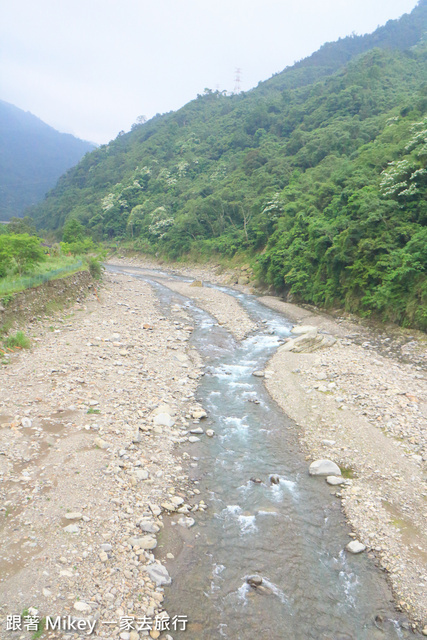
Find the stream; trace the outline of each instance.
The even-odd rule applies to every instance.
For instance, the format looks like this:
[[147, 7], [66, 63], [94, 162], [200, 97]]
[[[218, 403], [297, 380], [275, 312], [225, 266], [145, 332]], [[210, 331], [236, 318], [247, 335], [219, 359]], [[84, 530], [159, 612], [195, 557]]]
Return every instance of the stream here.
[[[368, 554], [353, 556], [343, 549], [350, 540], [340, 501], [325, 480], [308, 476], [308, 464], [298, 444], [298, 426], [284, 414], [265, 390], [262, 378], [253, 375], [254, 371], [266, 369], [269, 359], [290, 331], [292, 324], [281, 315], [259, 303], [255, 297], [222, 287], [216, 287], [237, 298], [259, 328], [239, 344], [230, 333], [191, 300], [170, 290], [164, 284], [168, 279], [189, 280], [154, 270], [108, 266], [108, 270], [143, 279], [154, 287], [165, 315], [172, 304], [179, 304], [194, 320], [194, 330], [190, 342], [204, 359], [205, 371], [198, 388], [197, 399], [209, 415], [200, 425], [215, 431], [215, 438], [201, 437], [200, 441], [185, 448], [191, 455], [189, 476], [210, 508], [195, 514], [196, 525], [189, 529], [176, 526], [177, 516], [168, 518], [160, 541], [162, 557], [168, 550], [176, 556], [167, 565], [174, 582], [166, 590], [165, 608], [170, 615], [188, 615], [187, 630], [170, 632], [174, 639], [198, 640], [272, 638], [295, 640], [390, 640], [414, 636], [403, 628], [384, 574], [376, 568]], [[245, 580], [253, 574], [261, 575], [263, 589], [254, 589]], [[270, 484], [270, 474], [278, 474], [279, 484]]]

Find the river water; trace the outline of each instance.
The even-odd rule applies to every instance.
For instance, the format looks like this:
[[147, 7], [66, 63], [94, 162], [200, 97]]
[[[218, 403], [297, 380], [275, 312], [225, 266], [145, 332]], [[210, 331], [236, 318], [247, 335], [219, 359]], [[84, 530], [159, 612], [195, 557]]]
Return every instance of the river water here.
[[[176, 558], [167, 564], [174, 582], [166, 591], [165, 607], [170, 615], [188, 615], [188, 625], [185, 631], [170, 631], [174, 639], [201, 640], [272, 638], [295, 640], [388, 640], [413, 636], [401, 626], [386, 579], [366, 554], [353, 556], [343, 550], [351, 538], [335, 491], [322, 479], [308, 476], [308, 465], [298, 445], [298, 426], [286, 416], [266, 392], [262, 379], [252, 375], [253, 371], [263, 369], [292, 326], [282, 315], [265, 307], [255, 297], [218, 287], [237, 298], [258, 325], [258, 330], [239, 343], [209, 315], [197, 307], [195, 303], [165, 287], [166, 278], [179, 279], [155, 270], [108, 268], [146, 280], [156, 289], [165, 315], [172, 304], [180, 304], [193, 318], [195, 326], [190, 342], [204, 358], [205, 372], [198, 389], [197, 399], [209, 414], [202, 427], [215, 429], [215, 438], [204, 438], [187, 448], [192, 458], [189, 474], [210, 509], [195, 514], [197, 525], [188, 530], [175, 525], [176, 517], [168, 520], [159, 548], [160, 556], [171, 550]], [[245, 580], [253, 573], [262, 576], [265, 593], [250, 587]], [[270, 474], [280, 475], [280, 484], [270, 484]]]

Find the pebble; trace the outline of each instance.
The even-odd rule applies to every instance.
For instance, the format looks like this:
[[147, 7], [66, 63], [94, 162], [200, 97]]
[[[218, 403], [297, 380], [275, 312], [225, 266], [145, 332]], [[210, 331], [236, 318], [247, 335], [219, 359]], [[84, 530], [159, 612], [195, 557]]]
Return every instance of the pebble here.
[[76, 601], [73, 606], [75, 607], [73, 608], [80, 612], [85, 612], [89, 613], [92, 611], [92, 607], [88, 604], [83, 601]]

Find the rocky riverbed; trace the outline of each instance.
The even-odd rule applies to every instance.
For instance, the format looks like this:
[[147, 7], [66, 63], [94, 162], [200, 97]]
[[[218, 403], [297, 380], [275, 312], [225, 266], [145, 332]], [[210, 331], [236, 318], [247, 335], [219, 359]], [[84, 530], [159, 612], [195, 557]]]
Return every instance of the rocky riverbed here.
[[[32, 350], [14, 355], [1, 371], [0, 426], [1, 517], [2, 625], [6, 629], [8, 615], [68, 616], [96, 623], [94, 637], [132, 639], [148, 636], [171, 639], [173, 630], [162, 631], [164, 585], [169, 583], [168, 558], [157, 543], [167, 514], [176, 513], [182, 527], [192, 526], [199, 510], [206, 510], [196, 483], [188, 481], [188, 465], [196, 465], [190, 448], [203, 433], [203, 409], [193, 400], [197, 382], [203, 372], [200, 357], [188, 343], [193, 321], [178, 298], [170, 316], [164, 315], [152, 288], [144, 282], [122, 275], [106, 274], [104, 287], [66, 311], [31, 325]], [[390, 578], [400, 607], [422, 628], [427, 624], [426, 553], [425, 423], [427, 399], [423, 344], [417, 339], [405, 341], [416, 343], [397, 355], [366, 329], [266, 297], [264, 303], [279, 310], [298, 325], [310, 325], [321, 337], [330, 336], [319, 350], [289, 351], [286, 345], [275, 354], [265, 373], [267, 388], [282, 408], [297, 422], [308, 463], [315, 458], [329, 458], [344, 468], [348, 483], [331, 489], [340, 497], [356, 538], [361, 541]], [[240, 339], [256, 326], [234, 298], [214, 289], [169, 281], [164, 284], [196, 301]], [[238, 279], [234, 274], [187, 268], [184, 275], [224, 283]], [[46, 636], [68, 640], [79, 637], [74, 631], [50, 631]], [[22, 626], [4, 637], [30, 638], [32, 634]], [[121, 265], [154, 266], [135, 260], [122, 260]], [[138, 629], [145, 617], [153, 622]]]
[[[198, 488], [188, 482], [184, 467], [191, 455], [191, 429], [195, 429], [202, 409], [194, 401], [194, 391], [201, 373], [199, 356], [187, 343], [193, 327], [181, 306], [173, 307], [172, 317], [165, 318], [149, 285], [123, 276], [106, 276], [103, 290], [64, 312], [31, 325], [32, 350], [11, 356], [9, 364], [2, 366], [0, 411], [1, 545], [2, 637], [32, 637], [31, 618], [15, 619], [15, 631], [5, 629], [13, 625], [9, 615], [44, 616], [71, 616], [73, 620], [97, 621], [95, 636], [131, 640], [148, 635], [156, 639], [162, 633], [156, 628], [156, 616], [167, 616], [162, 610], [163, 588], [170, 581], [162, 551], [157, 546], [156, 534], [163, 528], [163, 514], [179, 512], [184, 527], [190, 524], [190, 515], [207, 507], [198, 500]], [[69, 640], [79, 635], [72, 631], [51, 631], [45, 636]], [[189, 453], [177, 454], [176, 443], [188, 443]], [[132, 629], [126, 627], [125, 620], [132, 617], [137, 621]], [[145, 630], [137, 631], [145, 615], [153, 623], [144, 622]]]

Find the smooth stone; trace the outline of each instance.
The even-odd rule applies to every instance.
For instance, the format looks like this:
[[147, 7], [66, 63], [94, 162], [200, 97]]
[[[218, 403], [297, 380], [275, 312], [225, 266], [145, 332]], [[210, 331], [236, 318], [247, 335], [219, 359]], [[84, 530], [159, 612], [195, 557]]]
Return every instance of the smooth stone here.
[[175, 505], [178, 506], [182, 505], [184, 503], [184, 499], [182, 497], [178, 496], [173, 496], [170, 498], [170, 502]]
[[253, 373], [251, 374], [256, 377], [264, 377], [266, 372], [259, 370], [251, 372]]
[[68, 520], [78, 520], [82, 519], [83, 515], [79, 512], [71, 512], [64, 515], [64, 517]]
[[158, 586], [167, 585], [171, 584], [172, 581], [166, 568], [161, 563], [157, 562], [143, 568], [147, 573], [150, 579]]
[[26, 417], [23, 417], [21, 421], [21, 425], [25, 428], [31, 428], [32, 424], [32, 420], [30, 418]]
[[334, 486], [340, 485], [344, 483], [345, 483], [345, 479], [341, 477], [335, 476], [327, 476], [326, 479], [326, 481], [329, 485]]
[[100, 549], [105, 552], [110, 551], [112, 551], [112, 545], [108, 543], [104, 543], [100, 545]]
[[327, 459], [320, 459], [322, 460], [317, 460], [311, 463], [309, 469], [309, 474], [313, 476], [341, 476], [341, 471], [337, 464], [332, 461]]
[[88, 604], [82, 601], [76, 601], [73, 606], [74, 606], [74, 609], [81, 612], [91, 612], [92, 610], [91, 606]]
[[194, 410], [191, 412], [191, 416], [195, 419], [200, 419], [205, 418], [207, 417], [207, 413], [205, 410], [201, 409], [199, 410]]
[[271, 474], [269, 478], [271, 484], [280, 484], [280, 476], [276, 474]]
[[196, 436], [190, 436], [188, 439], [188, 440], [190, 443], [194, 443], [200, 441], [200, 438]]
[[101, 449], [106, 449], [110, 447], [109, 443], [106, 442], [106, 441], [99, 437], [97, 437], [94, 441], [94, 445]]
[[201, 427], [197, 427], [197, 428], [192, 429], [191, 428], [190, 433], [195, 434], [203, 434], [204, 432], [202, 428]]
[[154, 416], [153, 421], [155, 425], [160, 426], [172, 427], [175, 423], [175, 421], [169, 414], [165, 413], [161, 413]]
[[355, 540], [353, 540], [346, 545], [345, 549], [351, 553], [354, 554], [358, 554], [366, 550], [366, 546], [364, 544], [359, 541]]
[[211, 429], [207, 429], [206, 432], [205, 431], [207, 437], [211, 438], [213, 437], [215, 432]]
[[144, 480], [148, 479], [149, 475], [149, 473], [147, 470], [143, 470], [139, 469], [137, 470], [136, 470], [134, 475], [135, 475], [138, 480]]
[[138, 524], [139, 528], [141, 528], [143, 532], [152, 533], [156, 533], [159, 531], [159, 527], [156, 524], [149, 520], [141, 520]]
[[256, 574], [255, 575], [249, 576], [246, 581], [249, 585], [256, 587], [260, 586], [261, 585], [263, 581], [262, 577]]
[[79, 525], [71, 524], [63, 528], [63, 531], [69, 533], [73, 533], [78, 534], [80, 530], [78, 526]]
[[253, 477], [249, 479], [251, 480], [250, 481], [257, 484], [261, 484], [262, 482], [262, 480], [258, 478], [254, 477]]
[[152, 536], [144, 536], [138, 538], [134, 537], [129, 539], [129, 543], [133, 547], [138, 547], [144, 550], [151, 550], [157, 547], [157, 540]]

